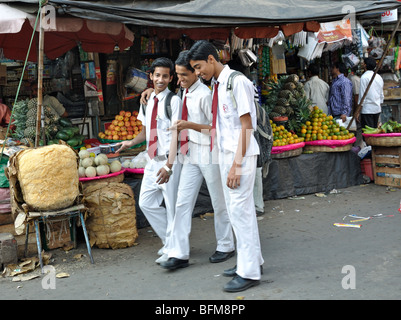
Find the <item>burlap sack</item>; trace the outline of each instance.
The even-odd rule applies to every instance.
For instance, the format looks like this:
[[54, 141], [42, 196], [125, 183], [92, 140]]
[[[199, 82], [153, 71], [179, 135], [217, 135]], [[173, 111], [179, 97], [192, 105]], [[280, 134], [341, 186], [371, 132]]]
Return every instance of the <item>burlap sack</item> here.
[[89, 236], [90, 246], [95, 245], [100, 248], [110, 248], [115, 249], [129, 247], [133, 245], [138, 236], [136, 224], [136, 215], [134, 195], [130, 186], [124, 183], [108, 182], [102, 182], [98, 182], [83, 186], [84, 204], [88, 209], [89, 215], [86, 221], [86, 225]]
[[56, 144], [42, 147], [23, 150], [13, 155], [9, 160], [10, 163], [7, 169], [7, 174], [11, 184], [18, 189], [21, 193], [16, 196], [17, 202], [25, 202], [28, 206], [30, 211], [49, 211], [63, 209], [72, 206], [79, 195], [78, 157], [76, 152], [68, 146]]

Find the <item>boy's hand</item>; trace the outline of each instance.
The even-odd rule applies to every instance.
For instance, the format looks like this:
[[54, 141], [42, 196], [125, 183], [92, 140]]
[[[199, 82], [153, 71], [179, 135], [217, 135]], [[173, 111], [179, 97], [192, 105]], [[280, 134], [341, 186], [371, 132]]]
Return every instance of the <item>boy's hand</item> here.
[[132, 147], [131, 141], [122, 141], [124, 142], [120, 142], [116, 144], [116, 146], [120, 146], [120, 148], [116, 151], [115, 152], [115, 153], [119, 153], [119, 152], [129, 148]]
[[156, 183], [159, 184], [168, 183], [170, 175], [163, 167], [157, 172], [157, 178], [158, 176]]
[[142, 92], [140, 100], [140, 104], [145, 105], [147, 104], [148, 100], [154, 89], [153, 88], [150, 88], [146, 89], [146, 90]]
[[184, 120], [178, 120], [174, 122], [173, 126], [172, 126], [167, 130], [171, 131], [176, 130], [179, 132], [187, 128], [188, 121]]
[[238, 165], [234, 163], [233, 164], [228, 174], [227, 179], [226, 185], [230, 188], [233, 189], [235, 189], [240, 186], [241, 170], [241, 165]]

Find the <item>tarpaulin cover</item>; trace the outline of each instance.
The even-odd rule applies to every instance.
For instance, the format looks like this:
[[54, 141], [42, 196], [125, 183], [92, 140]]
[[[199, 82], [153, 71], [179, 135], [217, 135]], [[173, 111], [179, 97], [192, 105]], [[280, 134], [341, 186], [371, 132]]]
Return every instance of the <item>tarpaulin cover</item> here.
[[268, 176], [263, 180], [264, 190], [264, 200], [287, 198], [285, 197], [296, 196], [320, 192], [327, 192], [336, 189], [345, 188], [363, 183], [360, 164], [360, 159], [357, 154], [351, 151], [345, 152], [319, 152], [311, 154], [302, 154], [296, 157], [280, 159], [274, 159], [270, 165]]
[[[51, 59], [55, 59], [80, 44], [85, 51], [90, 52], [112, 53], [117, 45], [119, 46], [121, 51], [132, 45], [134, 39], [134, 35], [124, 24], [117, 22], [90, 20], [71, 17], [57, 17], [53, 20], [54, 24], [45, 25], [45, 32], [44, 51], [47, 57]], [[35, 23], [36, 15], [30, 14], [22, 10], [17, 9], [4, 4], [0, 4], [0, 48], [2, 48], [5, 56], [10, 59], [21, 60], [25, 59]], [[30, 53], [28, 57], [28, 61], [36, 61], [38, 49], [37, 44], [40, 32], [36, 32]], [[36, 27], [36, 31], [39, 31], [39, 22]]]
[[315, 20], [319, 22], [327, 22], [341, 19], [346, 15], [373, 13], [378, 13], [401, 6], [401, 3], [394, 0], [372, 1], [305, 0], [301, 1], [293, 0], [208, 0], [144, 1], [130, 1], [126, 0], [114, 1], [82, 1], [60, 0], [50, 0], [48, 4], [61, 5], [64, 12], [78, 17], [121, 22], [138, 25], [147, 26], [182, 28], [225, 27], [280, 25]]

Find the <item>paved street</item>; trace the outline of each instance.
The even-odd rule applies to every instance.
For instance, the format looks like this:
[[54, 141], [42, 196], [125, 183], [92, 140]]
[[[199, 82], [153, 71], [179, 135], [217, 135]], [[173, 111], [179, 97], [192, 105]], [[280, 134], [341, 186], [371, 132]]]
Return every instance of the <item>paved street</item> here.
[[[136, 247], [114, 250], [93, 248], [95, 264], [91, 265], [83, 240], [78, 248], [67, 253], [61, 250], [52, 250], [56, 272], [68, 272], [69, 277], [56, 280], [56, 289], [42, 289], [43, 276], [24, 282], [12, 282], [10, 278], [0, 278], [2, 299], [86, 299], [183, 300], [187, 299], [200, 300], [280, 300], [317, 299], [327, 300], [358, 299], [401, 299], [401, 280], [399, 276], [401, 268], [401, 215], [397, 210], [400, 206], [401, 190], [370, 184], [342, 189], [322, 197], [313, 194], [295, 198], [267, 201], [264, 215], [259, 218], [259, 225], [263, 255], [265, 260], [264, 271], [260, 285], [240, 293], [226, 293], [221, 289], [229, 279], [221, 275], [223, 270], [234, 266], [235, 258], [219, 264], [209, 264], [208, 257], [214, 252], [213, 216], [197, 217], [193, 219], [190, 267], [170, 272], [161, 268], [153, 261], [157, 258], [156, 252], [162, 245], [150, 228], [140, 229]], [[357, 218], [347, 217], [352, 214], [365, 217], [383, 214], [365, 221], [355, 222], [362, 228], [336, 227], [333, 223], [349, 223]], [[72, 257], [78, 253], [84, 253], [84, 257], [77, 261]]]

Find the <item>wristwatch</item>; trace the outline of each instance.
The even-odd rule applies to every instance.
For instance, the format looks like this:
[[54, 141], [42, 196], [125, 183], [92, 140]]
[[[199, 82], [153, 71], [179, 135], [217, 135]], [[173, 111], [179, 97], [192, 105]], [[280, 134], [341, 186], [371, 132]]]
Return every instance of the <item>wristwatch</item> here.
[[171, 176], [173, 172], [172, 169], [170, 169], [167, 165], [163, 165], [165, 166], [163, 167], [166, 171], [169, 176]]

